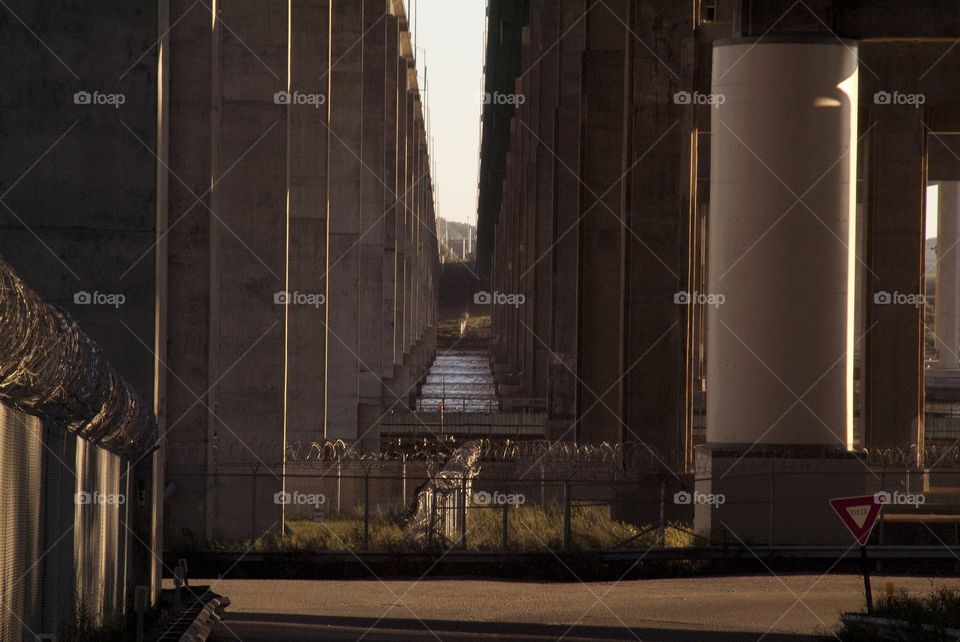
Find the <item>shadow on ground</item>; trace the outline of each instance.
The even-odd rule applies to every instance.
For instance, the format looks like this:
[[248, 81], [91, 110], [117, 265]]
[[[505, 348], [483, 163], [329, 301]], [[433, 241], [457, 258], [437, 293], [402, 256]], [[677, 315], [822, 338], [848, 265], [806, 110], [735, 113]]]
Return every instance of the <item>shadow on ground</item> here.
[[240, 638], [243, 642], [311, 640], [357, 640], [390, 640], [439, 639], [445, 642], [476, 639], [545, 640], [563, 639], [568, 641], [609, 640], [643, 640], [647, 642], [698, 642], [706, 639], [719, 642], [754, 642], [760, 638], [774, 642], [824, 640], [824, 637], [812, 635], [694, 629], [643, 627], [621, 627], [505, 622], [464, 622], [452, 620], [426, 620], [395, 618], [353, 617], [256, 613], [242, 613], [232, 617], [228, 611], [225, 624], [221, 624], [211, 640], [215, 642]]

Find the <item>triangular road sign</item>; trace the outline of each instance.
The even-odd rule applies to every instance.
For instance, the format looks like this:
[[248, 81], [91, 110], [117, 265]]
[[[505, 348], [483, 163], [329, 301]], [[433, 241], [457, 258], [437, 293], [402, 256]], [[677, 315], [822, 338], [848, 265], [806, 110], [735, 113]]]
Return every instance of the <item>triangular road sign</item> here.
[[831, 505], [844, 524], [860, 545], [866, 545], [871, 532], [878, 520], [882, 506], [881, 500], [874, 495], [836, 498], [830, 500]]

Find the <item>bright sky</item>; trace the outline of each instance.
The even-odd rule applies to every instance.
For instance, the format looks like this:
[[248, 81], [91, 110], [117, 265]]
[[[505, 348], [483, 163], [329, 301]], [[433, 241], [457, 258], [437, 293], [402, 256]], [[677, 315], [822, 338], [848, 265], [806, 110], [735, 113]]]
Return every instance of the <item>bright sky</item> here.
[[434, 176], [438, 216], [457, 221], [476, 223], [483, 57], [483, 36], [486, 24], [486, 0], [404, 0], [409, 3], [410, 29], [415, 39], [418, 74], [423, 88], [424, 64], [427, 68], [430, 132], [433, 139], [432, 152], [436, 168]]

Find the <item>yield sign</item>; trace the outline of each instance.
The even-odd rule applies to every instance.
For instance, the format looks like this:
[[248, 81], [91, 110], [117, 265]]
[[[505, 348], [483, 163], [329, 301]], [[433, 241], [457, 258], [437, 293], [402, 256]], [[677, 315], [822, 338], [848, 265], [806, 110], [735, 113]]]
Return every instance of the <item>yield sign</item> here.
[[875, 495], [835, 498], [830, 500], [831, 505], [846, 527], [861, 546], [866, 545], [872, 530], [877, 522], [882, 506], [881, 502]]

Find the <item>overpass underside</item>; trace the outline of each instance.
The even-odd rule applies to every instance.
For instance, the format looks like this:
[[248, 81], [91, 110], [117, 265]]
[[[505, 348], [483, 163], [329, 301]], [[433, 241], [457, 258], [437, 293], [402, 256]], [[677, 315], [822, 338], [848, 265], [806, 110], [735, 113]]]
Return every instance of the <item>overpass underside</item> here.
[[740, 449], [816, 446], [831, 449], [908, 449], [924, 443], [924, 304], [898, 304], [897, 296], [924, 294], [924, 230], [927, 185], [960, 180], [960, 57], [950, 50], [960, 33], [954, 2], [929, 2], [906, 9], [889, 2], [698, 1], [490, 0], [487, 50], [478, 229], [478, 261], [496, 294], [524, 294], [524, 305], [492, 305], [501, 391], [545, 400], [550, 437], [588, 442], [638, 441], [657, 451], [666, 467], [692, 470], [698, 443]]

